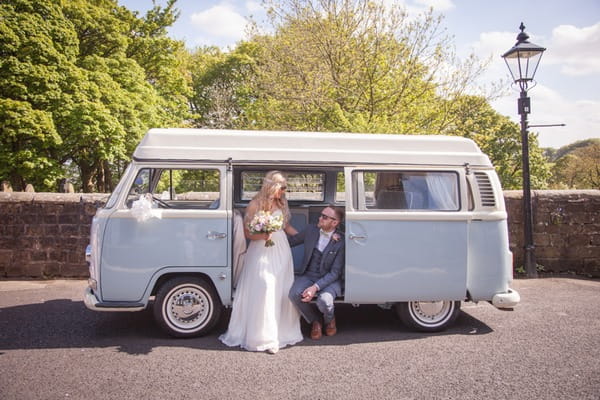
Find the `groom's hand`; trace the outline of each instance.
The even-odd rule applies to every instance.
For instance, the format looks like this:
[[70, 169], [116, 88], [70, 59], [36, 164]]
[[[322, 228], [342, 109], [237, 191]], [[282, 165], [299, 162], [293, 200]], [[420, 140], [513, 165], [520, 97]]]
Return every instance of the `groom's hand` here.
[[301, 300], [304, 302], [310, 302], [314, 296], [315, 296], [317, 291], [317, 288], [314, 284], [303, 291]]

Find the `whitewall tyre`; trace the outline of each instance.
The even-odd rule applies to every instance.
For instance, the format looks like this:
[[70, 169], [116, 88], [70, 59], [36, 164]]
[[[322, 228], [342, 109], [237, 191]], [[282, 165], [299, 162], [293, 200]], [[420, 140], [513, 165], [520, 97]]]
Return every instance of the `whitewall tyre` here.
[[461, 301], [413, 301], [409, 302], [396, 303], [396, 311], [403, 324], [412, 329], [424, 332], [436, 332], [445, 330], [454, 323], [460, 311]]
[[159, 326], [170, 335], [176, 337], [191, 337], [204, 335], [212, 329], [221, 316], [222, 305], [216, 292], [210, 283], [199, 277], [186, 277], [182, 276], [166, 281], [159, 289], [155, 297], [154, 310], [154, 316]]

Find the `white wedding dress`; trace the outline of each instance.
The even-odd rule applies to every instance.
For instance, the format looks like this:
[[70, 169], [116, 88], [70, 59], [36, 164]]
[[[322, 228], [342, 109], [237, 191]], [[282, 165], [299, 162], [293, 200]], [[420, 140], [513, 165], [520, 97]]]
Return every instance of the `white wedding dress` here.
[[[276, 350], [300, 342], [303, 338], [300, 327], [300, 314], [287, 296], [294, 279], [292, 254], [286, 235], [282, 229], [271, 234], [275, 246], [265, 247], [265, 240], [254, 240], [250, 242], [244, 260], [244, 265], [240, 275], [232, 306], [232, 313], [227, 332], [218, 338], [228, 346], [240, 346], [246, 350], [255, 351]], [[278, 209], [274, 214], [281, 213]]]

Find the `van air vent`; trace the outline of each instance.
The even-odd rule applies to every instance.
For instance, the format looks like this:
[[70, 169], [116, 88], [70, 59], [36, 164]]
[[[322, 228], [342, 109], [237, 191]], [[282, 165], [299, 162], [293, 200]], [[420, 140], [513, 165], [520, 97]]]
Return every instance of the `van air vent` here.
[[478, 185], [480, 196], [481, 202], [481, 206], [486, 207], [495, 207], [496, 205], [493, 187], [487, 174], [483, 172], [475, 172], [475, 177]]

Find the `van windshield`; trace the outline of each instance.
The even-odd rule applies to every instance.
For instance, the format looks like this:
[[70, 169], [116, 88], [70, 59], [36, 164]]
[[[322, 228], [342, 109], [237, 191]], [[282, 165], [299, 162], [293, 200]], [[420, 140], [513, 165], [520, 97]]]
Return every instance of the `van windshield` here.
[[123, 177], [119, 182], [116, 187], [111, 194], [105, 206], [105, 208], [109, 209], [115, 206], [117, 200], [125, 185], [124, 181], [125, 181], [124, 177], [127, 177], [132, 167], [131, 163], [130, 163], [125, 170], [122, 176]]
[[126, 206], [131, 207], [134, 201], [138, 200], [141, 195], [149, 194], [157, 205], [163, 208], [186, 209], [215, 209], [220, 207], [220, 173], [218, 169], [210, 168], [176, 168], [172, 169], [158, 168], [142, 168], [138, 172], [129, 190]]

